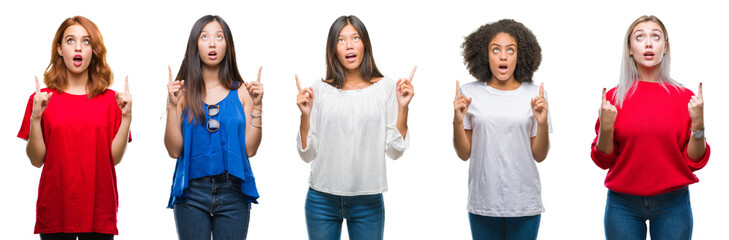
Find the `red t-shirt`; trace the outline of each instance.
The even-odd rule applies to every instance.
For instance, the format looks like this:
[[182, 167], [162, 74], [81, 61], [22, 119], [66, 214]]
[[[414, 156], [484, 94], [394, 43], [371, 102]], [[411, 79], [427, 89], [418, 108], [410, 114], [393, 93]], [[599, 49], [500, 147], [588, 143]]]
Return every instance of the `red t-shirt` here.
[[[117, 104], [114, 90], [108, 90], [90, 99], [85, 95], [75, 95], [46, 89], [40, 91], [53, 93], [41, 118], [41, 125], [46, 152], [39, 185], [36, 215], [35, 233], [57, 233], [92, 232], [110, 234], [119, 234], [116, 226], [118, 201], [115, 170], [111, 153], [111, 144], [121, 123], [121, 111]], [[34, 93], [30, 97], [20, 129], [17, 137], [28, 140]]]
[[[609, 189], [617, 192], [641, 196], [652, 196], [676, 190], [699, 181], [693, 172], [702, 168], [707, 164], [711, 151], [707, 142], [705, 155], [693, 161], [687, 156], [687, 148], [690, 137], [691, 121], [688, 110], [688, 104], [693, 92], [685, 88], [676, 88], [666, 83], [665, 88], [660, 84], [640, 81], [634, 86], [635, 92], [624, 100], [623, 107], [619, 108], [614, 127], [614, 142], [613, 153], [605, 154], [596, 149], [597, 135], [592, 144], [591, 156], [596, 165], [603, 169], [609, 169], [605, 181], [605, 186]], [[607, 92], [608, 101], [615, 105], [613, 94], [616, 89], [614, 88]], [[600, 122], [598, 118], [595, 128], [596, 133], [599, 133]]]

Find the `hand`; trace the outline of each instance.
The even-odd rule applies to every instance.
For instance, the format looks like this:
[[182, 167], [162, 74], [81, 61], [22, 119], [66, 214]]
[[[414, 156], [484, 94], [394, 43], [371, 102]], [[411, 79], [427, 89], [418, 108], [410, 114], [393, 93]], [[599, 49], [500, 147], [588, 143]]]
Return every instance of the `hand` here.
[[252, 82], [245, 83], [247, 89], [253, 101], [254, 106], [261, 106], [262, 102], [263, 95], [264, 93], [263, 86], [260, 80], [262, 68], [262, 66], [260, 66], [258, 71], [257, 80]]
[[704, 107], [702, 88], [702, 84], [700, 82], [698, 90], [697, 95], [692, 96], [688, 104], [688, 109], [690, 117], [692, 121], [692, 130], [695, 131], [704, 128], [703, 115], [703, 105]]
[[302, 88], [300, 82], [298, 78], [298, 75], [295, 75], [297, 87], [298, 88], [297, 103], [298, 106], [303, 115], [309, 116], [311, 112], [313, 104], [314, 96], [313, 90], [312, 87]]
[[415, 66], [411, 72], [410, 76], [407, 78], [401, 78], [397, 81], [396, 85], [397, 97], [399, 107], [407, 107], [411, 100], [414, 95], [414, 90], [411, 82], [416, 70], [417, 66]]
[[548, 112], [548, 103], [544, 95], [543, 86], [543, 82], [540, 85], [539, 93], [537, 97], [531, 100], [531, 106], [533, 114], [539, 126], [544, 126], [544, 124], [547, 124]]
[[31, 117], [31, 119], [39, 119], [41, 118], [43, 113], [46, 108], [49, 101], [52, 96], [52, 92], [48, 92], [48, 93], [40, 91], [40, 85], [37, 76], [35, 77], [36, 89], [35, 94], [33, 100], [33, 107]]
[[601, 107], [599, 112], [600, 126], [601, 129], [613, 129], [617, 114], [617, 108], [608, 101], [606, 95], [606, 90], [607, 89], [603, 88], [602, 95], [602, 102]]
[[168, 91], [168, 105], [175, 106], [177, 106], [178, 103], [181, 98], [181, 95], [184, 90], [184, 80], [175, 81], [173, 78], [172, 72], [170, 66], [168, 66], [169, 76], [169, 81], [167, 85]]
[[457, 122], [462, 122], [465, 115], [471, 103], [472, 99], [473, 98], [468, 98], [463, 94], [461, 92], [460, 85], [458, 80], [456, 80], [456, 95], [453, 103], [454, 105], [454, 121]]
[[116, 92], [116, 100], [119, 107], [122, 113], [122, 118], [131, 118], [132, 113], [132, 96], [130, 92], [129, 93], [128, 80], [128, 76], [126, 76], [125, 79], [125, 87], [124, 92]]

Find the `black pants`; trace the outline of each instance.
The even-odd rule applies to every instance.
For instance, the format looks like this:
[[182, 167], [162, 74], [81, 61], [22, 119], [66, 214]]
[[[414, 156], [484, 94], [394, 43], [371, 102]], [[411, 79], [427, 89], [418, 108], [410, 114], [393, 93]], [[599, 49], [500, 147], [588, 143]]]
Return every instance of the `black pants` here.
[[40, 236], [41, 240], [76, 240], [78, 236], [78, 240], [112, 240], [114, 236], [113, 234], [91, 233], [57, 233], [47, 234], [41, 233]]

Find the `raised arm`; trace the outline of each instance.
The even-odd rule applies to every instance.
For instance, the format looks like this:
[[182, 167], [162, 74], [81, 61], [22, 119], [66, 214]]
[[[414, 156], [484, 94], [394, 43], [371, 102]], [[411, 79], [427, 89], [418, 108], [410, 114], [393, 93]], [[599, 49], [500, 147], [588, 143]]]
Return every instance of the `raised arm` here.
[[456, 93], [454, 101], [454, 109], [453, 132], [453, 141], [455, 150], [459, 158], [466, 162], [470, 158], [471, 150], [472, 130], [464, 130], [463, 120], [467, 112], [473, 98], [467, 98], [461, 91], [459, 82], [456, 79]]
[[164, 143], [170, 157], [173, 158], [177, 158], [182, 154], [183, 142], [181, 127], [181, 116], [183, 107], [185, 103], [183, 92], [185, 80], [173, 80], [171, 68], [168, 65], [169, 81], [167, 85], [168, 91], [167, 111], [167, 115], [164, 139]]
[[38, 78], [35, 76], [36, 90], [33, 99], [33, 106], [32, 113], [30, 117], [30, 128], [28, 140], [26, 147], [26, 153], [32, 165], [38, 168], [43, 166], [46, 153], [46, 149], [41, 126], [41, 117], [49, 101], [52, 96], [52, 92], [50, 93], [41, 92]]
[[245, 83], [249, 94], [245, 94], [244, 109], [247, 121], [245, 133], [246, 133], [245, 140], [247, 157], [254, 157], [260, 145], [262, 136], [262, 100], [264, 92], [263, 86], [261, 82], [261, 75], [262, 67], [259, 67], [256, 81]]
[[550, 148], [549, 135], [548, 106], [548, 102], [544, 95], [544, 86], [543, 82], [540, 86], [539, 93], [537, 97], [531, 100], [531, 106], [533, 114], [537, 122], [537, 131], [536, 136], [531, 138], [531, 148], [533, 157], [537, 162], [541, 162], [546, 158]]
[[129, 130], [132, 118], [132, 96], [129, 90], [128, 81], [128, 75], [125, 79], [125, 87], [123, 92], [116, 92], [116, 98], [117, 104], [121, 112], [121, 122], [116, 134], [112, 141], [112, 148], [111, 148], [114, 165], [116, 165], [120, 163], [124, 154], [127, 145], [129, 134]]

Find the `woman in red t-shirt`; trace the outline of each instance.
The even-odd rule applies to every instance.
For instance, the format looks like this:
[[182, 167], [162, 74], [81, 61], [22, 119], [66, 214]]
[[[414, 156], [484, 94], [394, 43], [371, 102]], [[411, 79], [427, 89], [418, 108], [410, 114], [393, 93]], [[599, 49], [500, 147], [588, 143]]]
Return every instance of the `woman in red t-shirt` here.
[[116, 222], [118, 196], [114, 166], [121, 161], [127, 142], [131, 140], [129, 129], [132, 117], [131, 111], [132, 99], [126, 79], [124, 92], [116, 92], [107, 88], [113, 83], [113, 75], [106, 61], [106, 49], [101, 35], [96, 25], [84, 17], [76, 16], [65, 20], [57, 30], [52, 45], [52, 55], [43, 80], [48, 88], [41, 89], [36, 76], [36, 92], [30, 96], [18, 136], [28, 141], [26, 151], [32, 165], [39, 168], [43, 166], [39, 186], [36, 215], [35, 233], [40, 233], [40, 239], [110, 239], [118, 233]]
[[651, 239], [690, 239], [693, 225], [688, 185], [698, 182], [698, 178], [692, 173], [706, 165], [710, 155], [710, 149], [704, 138], [703, 99], [700, 83], [697, 95], [670, 77], [670, 50], [667, 31], [662, 22], [654, 16], [642, 16], [633, 22], [627, 31], [624, 46], [621, 78], [617, 87], [603, 93], [600, 115], [595, 127], [597, 135], [592, 144], [591, 156], [596, 165], [604, 169], [609, 169], [605, 181], [608, 192], [604, 221], [606, 239], [645, 239], [648, 230], [644, 221], [649, 220]]

